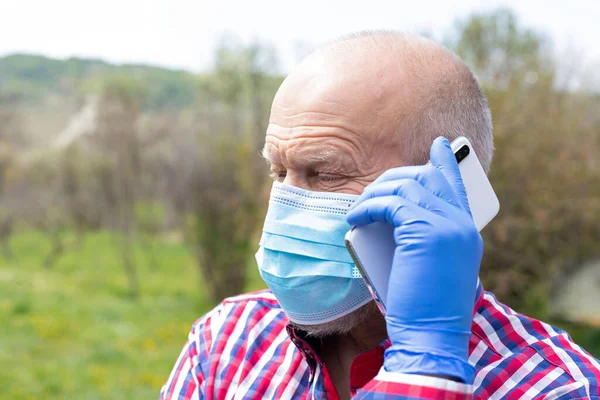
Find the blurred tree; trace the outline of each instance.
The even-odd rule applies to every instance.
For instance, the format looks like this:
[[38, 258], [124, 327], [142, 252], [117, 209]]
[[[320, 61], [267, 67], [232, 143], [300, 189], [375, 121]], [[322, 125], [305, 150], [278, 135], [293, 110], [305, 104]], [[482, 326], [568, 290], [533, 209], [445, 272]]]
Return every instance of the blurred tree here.
[[228, 296], [241, 292], [244, 287], [248, 262], [255, 248], [257, 230], [264, 214], [266, 174], [258, 153], [264, 139], [270, 103], [281, 79], [270, 76], [270, 70], [274, 65], [274, 56], [271, 49], [256, 45], [241, 47], [225, 44], [218, 50], [216, 67], [213, 78], [201, 81], [198, 105], [200, 111], [198, 116], [199, 164], [190, 177], [190, 201], [186, 229], [186, 237], [193, 246], [205, 288], [213, 301], [217, 302]]
[[10, 238], [14, 230], [15, 216], [9, 204], [15, 198], [11, 198], [11, 194], [8, 188], [9, 184], [9, 175], [17, 160], [16, 153], [22, 138], [22, 124], [19, 113], [13, 108], [0, 104], [0, 249], [4, 257], [8, 258], [12, 258], [12, 251], [10, 247]]
[[129, 295], [133, 298], [139, 296], [139, 285], [138, 276], [133, 254], [133, 245], [136, 229], [135, 207], [138, 197], [141, 168], [142, 147], [137, 125], [144, 99], [144, 90], [136, 80], [124, 76], [112, 78], [106, 81], [102, 89], [98, 109], [98, 115], [93, 136], [95, 144], [105, 160], [98, 171], [103, 181], [105, 190], [113, 201], [115, 206], [114, 223], [120, 233], [119, 244], [122, 260], [127, 275]]
[[556, 64], [549, 59], [548, 43], [541, 35], [520, 25], [514, 13], [505, 9], [485, 14], [478, 14], [459, 24], [453, 45], [457, 52], [476, 73], [484, 87], [494, 119], [495, 144], [496, 150], [490, 178], [500, 200], [501, 208], [499, 216], [483, 231], [486, 247], [481, 273], [484, 285], [513, 307], [545, 319], [550, 311], [547, 306], [553, 281], [589, 260], [600, 257], [600, 249], [597, 245], [600, 233], [597, 217], [600, 213], [600, 169], [597, 164], [597, 153], [600, 146], [600, 125], [597, 111], [598, 103], [590, 93], [577, 93], [558, 86]]
[[[142, 204], [149, 204], [154, 200], [146, 196], [156, 192], [147, 190], [147, 186], [152, 183], [146, 181], [144, 168], [148, 165], [147, 154], [152, 147], [164, 141], [170, 133], [172, 118], [162, 115], [143, 116], [143, 107], [146, 96], [146, 88], [141, 81], [127, 75], [110, 77], [104, 83], [101, 89], [97, 112], [96, 125], [91, 136], [92, 152], [88, 157], [92, 162], [90, 174], [94, 176], [99, 188], [98, 194], [103, 200], [103, 211], [107, 220], [104, 224], [117, 229], [120, 233], [119, 244], [122, 260], [128, 280], [129, 295], [134, 298], [139, 295], [139, 285], [137, 269], [133, 254], [133, 244], [136, 239], [141, 237], [152, 257], [151, 262], [156, 266], [156, 259], [153, 252], [153, 241], [149, 239], [149, 235], [155, 235], [158, 231], [157, 215], [149, 216], [147, 207]], [[72, 179], [73, 184], [64, 188], [77, 193], [76, 185], [77, 179]]]
[[98, 194], [98, 188], [93, 175], [93, 170], [97, 157], [92, 156], [81, 144], [76, 142], [67, 148], [60, 156], [59, 166], [61, 175], [61, 192], [64, 196], [65, 208], [64, 212], [70, 216], [72, 228], [75, 232], [78, 244], [82, 245], [85, 239], [85, 234], [89, 231], [100, 227], [100, 221], [101, 217], [99, 213], [100, 208], [96, 197]]
[[93, 154], [81, 141], [75, 141], [61, 151], [30, 165], [28, 169], [30, 174], [38, 174], [46, 177], [47, 190], [40, 194], [44, 200], [42, 207], [45, 213], [42, 218], [37, 218], [35, 224], [40, 230], [47, 234], [51, 246], [51, 250], [44, 262], [45, 267], [49, 268], [53, 266], [63, 254], [74, 248], [80, 248], [84, 245], [86, 234], [101, 227], [103, 204], [97, 177], [95, 174], [98, 166], [99, 158], [97, 154]]
[[59, 258], [70, 247], [71, 243], [67, 243], [65, 235], [70, 227], [70, 211], [66, 206], [65, 197], [62, 191], [60, 162], [62, 158], [50, 153], [44, 153], [28, 159], [20, 160], [15, 166], [9, 180], [9, 188], [8, 192], [12, 200], [9, 206], [8, 210], [21, 225], [32, 227], [46, 235], [51, 247], [42, 264], [46, 268], [52, 267]]
[[465, 20], [457, 21], [454, 34], [449, 34], [447, 42], [470, 67], [484, 86], [499, 89], [504, 89], [512, 83], [526, 83], [539, 73], [544, 71], [553, 72], [552, 62], [549, 51], [550, 45], [549, 41], [540, 33], [522, 26], [519, 22], [517, 15], [511, 9], [498, 9], [487, 13], [473, 14]]

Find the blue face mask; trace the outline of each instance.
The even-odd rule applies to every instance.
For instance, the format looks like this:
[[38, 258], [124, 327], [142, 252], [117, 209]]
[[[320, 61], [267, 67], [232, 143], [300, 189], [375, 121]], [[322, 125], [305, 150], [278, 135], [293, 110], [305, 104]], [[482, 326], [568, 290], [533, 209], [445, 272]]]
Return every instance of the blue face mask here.
[[355, 310], [373, 299], [363, 281], [361, 276], [345, 246], [345, 234], [350, 228], [345, 219], [346, 212], [358, 197], [354, 195], [323, 192], [313, 192], [276, 182], [274, 182], [259, 248], [256, 258], [261, 276], [270, 288], [291, 321], [301, 324], [310, 325], [325, 323], [339, 318]]

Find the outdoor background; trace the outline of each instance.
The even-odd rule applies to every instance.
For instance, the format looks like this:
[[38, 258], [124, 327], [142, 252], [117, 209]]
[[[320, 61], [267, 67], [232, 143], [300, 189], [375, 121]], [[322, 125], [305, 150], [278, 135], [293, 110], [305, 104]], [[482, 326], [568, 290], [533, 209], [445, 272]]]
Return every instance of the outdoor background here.
[[600, 62], [598, 18], [600, 7], [592, 2], [526, 2], [514, 9], [503, 7], [512, 2], [491, 2], [483, 9], [474, 1], [432, 3], [405, 9], [402, 2], [371, 1], [369, 11], [349, 1], [324, 2], [298, 2], [286, 9], [274, 1], [256, 2], [180, 2], [98, 2], [3, 2], [0, 11], [0, 193], [0, 399], [155, 399], [184, 343], [193, 322], [227, 295], [264, 288], [253, 262], [270, 188], [267, 165], [259, 156], [271, 101], [284, 76], [309, 49], [337, 35], [365, 28], [393, 28], [427, 34], [455, 50], [475, 72], [488, 97], [494, 120], [496, 150], [490, 176], [501, 203], [500, 215], [483, 231], [486, 249], [481, 273], [484, 286], [513, 308], [568, 330], [578, 343], [600, 358]]

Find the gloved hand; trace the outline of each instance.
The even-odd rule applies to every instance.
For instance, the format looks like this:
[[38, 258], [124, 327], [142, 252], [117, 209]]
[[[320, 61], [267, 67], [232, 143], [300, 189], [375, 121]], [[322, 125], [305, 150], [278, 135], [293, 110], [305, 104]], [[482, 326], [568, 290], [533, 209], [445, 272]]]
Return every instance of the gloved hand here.
[[469, 384], [473, 382], [475, 371], [467, 362], [478, 274], [483, 250], [483, 241], [473, 222], [463, 183], [454, 154], [447, 139], [440, 137], [435, 140], [430, 151], [431, 165], [395, 168], [387, 171], [367, 187], [347, 215], [347, 222], [355, 227], [375, 222], [388, 222], [394, 226], [396, 249], [389, 284], [386, 306], [387, 332], [392, 346], [386, 350], [384, 366], [387, 371], [413, 374], [449, 376]]

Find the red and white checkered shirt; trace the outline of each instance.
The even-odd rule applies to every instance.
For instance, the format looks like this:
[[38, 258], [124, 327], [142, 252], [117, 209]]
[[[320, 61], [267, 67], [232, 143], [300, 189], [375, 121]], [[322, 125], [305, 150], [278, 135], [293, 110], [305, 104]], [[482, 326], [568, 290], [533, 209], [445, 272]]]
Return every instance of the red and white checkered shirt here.
[[[552, 399], [599, 399], [600, 363], [572, 341], [567, 333], [537, 320], [518, 314], [498, 301], [491, 293], [485, 292], [479, 285], [469, 348], [469, 363], [476, 367], [477, 374], [473, 384], [469, 385], [438, 378], [387, 372], [382, 367], [384, 352], [390, 341], [385, 341], [375, 348], [356, 357], [351, 365], [350, 388], [355, 399]], [[160, 399], [339, 399], [327, 369], [309, 343], [289, 326], [289, 321], [270, 291], [260, 291], [227, 299], [193, 325], [187, 342], [160, 394]]]

